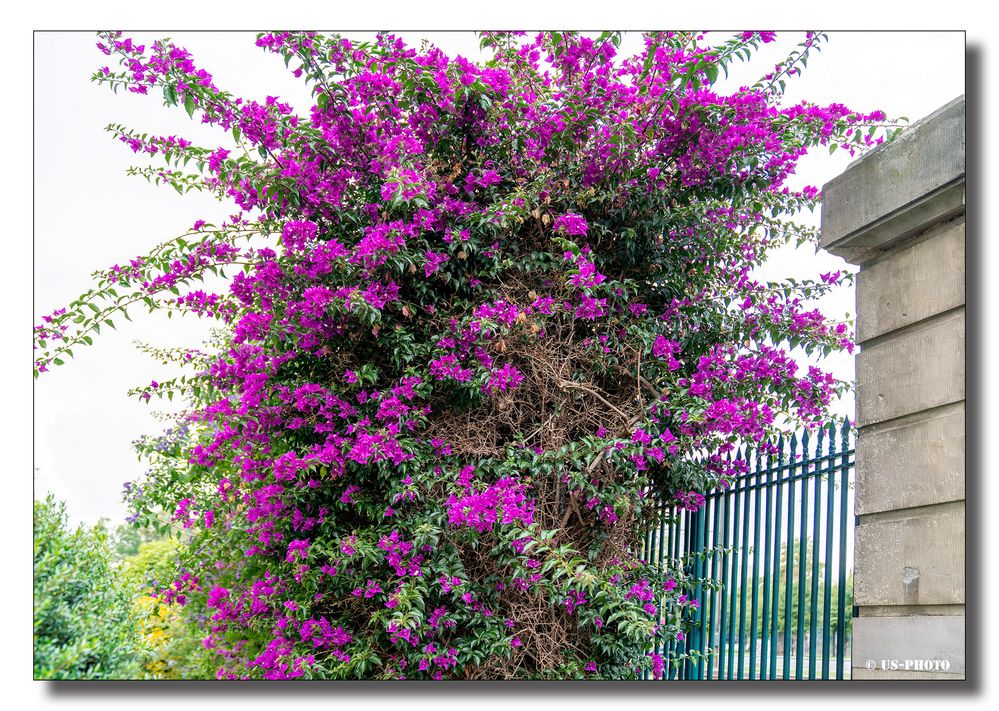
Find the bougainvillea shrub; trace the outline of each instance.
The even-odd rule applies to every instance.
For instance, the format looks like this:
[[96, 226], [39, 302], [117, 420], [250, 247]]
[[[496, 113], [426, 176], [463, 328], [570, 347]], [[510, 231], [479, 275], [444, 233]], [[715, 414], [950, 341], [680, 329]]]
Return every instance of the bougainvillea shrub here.
[[[138, 397], [181, 395], [189, 407], [176, 429], [139, 443], [153, 469], [127, 491], [137, 525], [152, 525], [165, 509], [185, 535], [184, 566], [160, 596], [198, 611], [221, 678], [634, 678], [645, 671], [658, 678], [681, 659], [648, 651], [682, 639], [696, 610], [681, 561], [642, 561], [637, 533], [654, 521], [655, 501], [693, 510], [740, 471], [726, 456], [739, 442], [763, 447], [778, 430], [818, 423], [841, 384], [816, 367], [800, 368], [791, 352], [823, 353], [852, 347], [850, 332], [807, 305], [842, 279], [840, 274], [763, 284], [752, 275], [773, 248], [816, 235], [785, 218], [817, 202], [817, 191], [786, 186], [798, 160], [812, 147], [859, 151], [883, 140], [882, 113], [861, 114], [838, 104], [781, 104], [783, 89], [826, 36], [813, 33], [755, 85], [723, 94], [714, 85], [734, 61], [747, 61], [774, 33], [745, 31], [714, 47], [693, 33], [648, 33], [637, 56], [617, 57], [620, 36], [552, 33], [484, 33], [481, 42], [492, 58], [482, 65], [382, 33], [371, 43], [309, 33], [263, 33], [256, 41], [311, 87], [316, 103], [302, 116], [277, 97], [239, 98], [221, 89], [187, 51], [167, 40], [143, 46], [119, 33], [102, 34], [97, 45], [109, 58], [93, 79], [114, 89], [146, 94], [221, 130], [219, 147], [109, 126], [132, 151], [164, 161], [134, 171], [180, 191], [207, 190], [240, 211], [222, 224], [197, 223], [186, 233], [102, 273], [90, 291], [37, 326], [36, 375], [64, 358], [130, 307], [187, 312], [218, 323], [217, 340], [204, 350], [159, 353], [164, 360], [189, 364], [189, 375], [137, 389]], [[198, 281], [208, 274], [227, 274], [227, 288], [207, 293]]]

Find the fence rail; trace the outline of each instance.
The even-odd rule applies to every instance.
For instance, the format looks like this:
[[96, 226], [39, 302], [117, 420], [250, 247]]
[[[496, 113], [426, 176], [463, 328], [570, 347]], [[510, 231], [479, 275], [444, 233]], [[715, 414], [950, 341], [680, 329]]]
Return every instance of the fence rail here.
[[707, 495], [704, 507], [694, 513], [663, 504], [641, 543], [646, 560], [683, 559], [693, 576], [707, 580], [694, 593], [699, 603], [693, 627], [680, 648], [656, 649], [661, 654], [695, 650], [705, 657], [667, 670], [669, 679], [843, 679], [848, 677], [852, 610], [852, 577], [853, 503], [854, 444], [849, 425], [829, 422], [810, 435], [807, 431], [777, 442], [780, 454], [766, 455], [742, 449], [733, 456], [749, 461], [749, 470], [728, 488]]

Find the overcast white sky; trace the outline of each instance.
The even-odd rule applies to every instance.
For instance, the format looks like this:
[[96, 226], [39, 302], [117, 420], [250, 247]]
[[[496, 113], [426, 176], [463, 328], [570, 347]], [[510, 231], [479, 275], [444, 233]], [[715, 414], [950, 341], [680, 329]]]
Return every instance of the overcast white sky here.
[[[125, 145], [111, 140], [102, 128], [112, 121], [155, 134], [178, 134], [208, 147], [224, 140], [221, 133], [191, 121], [183, 111], [163, 108], [159, 97], [116, 94], [88, 82], [91, 71], [107, 63], [90, 33], [38, 33], [35, 37], [35, 136], [45, 138], [35, 144], [35, 194], [61, 196], [57, 209], [48, 200], [35, 203], [34, 322], [88, 288], [90, 272], [126, 260], [183, 231], [199, 218], [221, 219], [238, 209], [194, 193], [183, 196], [124, 174], [136, 158]], [[162, 315], [137, 314], [134, 324], [118, 319], [119, 331], [103, 333], [91, 348], [77, 349], [77, 358], [41, 377], [35, 385], [35, 495], [51, 491], [66, 501], [73, 520], [122, 519], [121, 486], [143, 472], [129, 445], [140, 434], [158, 432], [164, 425], [152, 417], [153, 408], [124, 395], [130, 387], [164, 379], [168, 372], [133, 348], [135, 338], [161, 346], [198, 345], [207, 334], [208, 324], [192, 318], [168, 320]], [[880, 109], [916, 120], [964, 92], [964, 37], [962, 33], [832, 33], [821, 54], [814, 55], [804, 76], [789, 83], [787, 101], [841, 102], [862, 111]], [[196, 62], [213, 74], [216, 85], [252, 99], [276, 94], [304, 113], [309, 103], [304, 85], [289, 74], [279, 58], [255, 47], [251, 33], [172, 33], [173, 39], [193, 52]], [[809, 277], [845, 266], [840, 259], [806, 249], [778, 253], [764, 275]], [[803, 160], [791, 186], [820, 185], [842, 172], [851, 159], [840, 151], [831, 156], [822, 151]], [[759, 53], [751, 65], [738, 66], [730, 81], [732, 87], [753, 82], [802, 37], [791, 32]], [[478, 41], [469, 33], [403, 34], [412, 44], [425, 36], [449, 53], [479, 58]], [[843, 289], [821, 305], [825, 313], [838, 318], [853, 311], [853, 289]], [[853, 379], [853, 359], [841, 356], [824, 364], [840, 378]], [[635, 32], [625, 37], [624, 53], [638, 48], [641, 38]], [[841, 413], [852, 413], [852, 398], [838, 406]], [[146, 43], [156, 36], [139, 34]]]

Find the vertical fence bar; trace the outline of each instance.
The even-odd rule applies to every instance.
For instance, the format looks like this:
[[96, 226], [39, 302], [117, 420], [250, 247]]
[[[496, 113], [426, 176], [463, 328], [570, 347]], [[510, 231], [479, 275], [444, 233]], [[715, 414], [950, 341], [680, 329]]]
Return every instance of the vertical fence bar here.
[[643, 557], [650, 563], [654, 562], [653, 552], [652, 551], [654, 530], [654, 526], [650, 523], [648, 523], [645, 532], [645, 547], [643, 553]]
[[[657, 522], [658, 524], [661, 514], [661, 502], [657, 497], [651, 500], [651, 507], [652, 513], [649, 519], [649, 527], [652, 532], [651, 562], [660, 570], [664, 567], [664, 559], [661, 549], [661, 541], [659, 540]], [[650, 678], [650, 671], [644, 670], [641, 676], [646, 680]], [[655, 640], [653, 648], [653, 652], [658, 651], [659, 643]]]
[[[684, 519], [684, 567], [687, 575], [692, 576], [696, 574], [694, 567], [694, 560], [691, 555], [695, 547], [694, 524], [694, 514], [685, 509], [682, 515]], [[689, 660], [685, 660], [681, 668], [679, 678], [686, 680], [691, 678], [692, 665]], [[692, 645], [693, 630], [689, 630], [682, 644], [682, 653], [688, 653]], [[691, 593], [696, 594], [696, 590]]]
[[[733, 502], [732, 535], [731, 542], [733, 549], [731, 557], [731, 576], [730, 589], [726, 591], [729, 597], [729, 617], [727, 627], [729, 634], [729, 642], [727, 651], [728, 661], [728, 679], [738, 678], [735, 674], [735, 652], [737, 645], [737, 632], [736, 628], [737, 618], [737, 602], [739, 562], [744, 552], [738, 545], [738, 538], [742, 513], [738, 487], [740, 483], [744, 485], [744, 480], [737, 480], [735, 485], [730, 492], [726, 492], [726, 498], [730, 498]], [[733, 457], [729, 457], [730, 462]]]
[[[675, 562], [679, 559], [678, 542], [681, 536], [682, 516], [671, 503], [669, 508], [671, 520], [671, 527], [673, 531], [670, 538], [670, 549], [671, 560]], [[671, 639], [668, 643], [667, 649], [669, 653], [666, 658], [669, 662], [664, 672], [664, 679], [669, 679], [673, 678], [673, 664], [679, 651], [677, 642]]]
[[[676, 548], [680, 533], [680, 518], [674, 506], [671, 502], [668, 506], [670, 521], [670, 531], [668, 535], [669, 538], [667, 548], [671, 560], [675, 566], [677, 559], [677, 555]], [[671, 639], [667, 643], [666, 647], [668, 654], [666, 658], [669, 662], [664, 673], [664, 679], [671, 679], [672, 671], [672, 662], [674, 661], [676, 652], [676, 645], [675, 641]]]
[[831, 598], [833, 549], [833, 536], [835, 520], [834, 513], [835, 501], [834, 490], [835, 468], [832, 464], [832, 457], [837, 451], [837, 445], [835, 435], [835, 430], [830, 428], [830, 464], [825, 481], [827, 498], [825, 542], [825, 567], [823, 605], [824, 613], [823, 618], [822, 679], [829, 679], [829, 674], [831, 647], [831, 628], [832, 604]]
[[[668, 510], [664, 501], [660, 500], [658, 506], [658, 513], [660, 521], [660, 535], [659, 533], [660, 547], [659, 553], [660, 559], [660, 566], [664, 567], [669, 555], [668, 531], [673, 527], [667, 523]], [[663, 641], [657, 641], [654, 652], [663, 655], [668, 654]], [[665, 623], [665, 618], [666, 612], [664, 604], [659, 613], [661, 625]]]
[[[727, 610], [728, 574], [730, 553], [726, 550], [722, 554], [722, 586], [720, 591], [719, 644], [719, 679], [727, 679], [727, 657], [728, 631], [726, 614]], [[729, 545], [728, 526], [730, 511], [729, 501], [728, 497], [722, 496], [720, 500], [722, 504], [722, 547], [727, 549]]]
[[[650, 564], [654, 564], [657, 568], [661, 569], [663, 565], [663, 561], [662, 557], [657, 549], [657, 540], [655, 532], [656, 531], [659, 512], [659, 504], [658, 497], [650, 499], [650, 508], [652, 512], [649, 516], [647, 525], [652, 532], [652, 545], [650, 551]], [[648, 680], [650, 677], [648, 670], [642, 671], [642, 678]], [[654, 649], [658, 646], [658, 642], [654, 642]]]
[[[658, 568], [664, 564], [661, 556], [657, 556], [654, 549], [655, 513], [657, 510], [658, 502], [654, 499], [649, 502], [653, 511], [653, 516], [649, 518], [645, 533], [643, 557], [649, 564], [655, 564]], [[645, 681], [651, 678], [649, 670], [643, 670], [642, 677]]]
[[[686, 520], [687, 524], [686, 533], [687, 566], [688, 574], [697, 575], [697, 560], [691, 555], [696, 549], [696, 536], [697, 516], [696, 512], [686, 511]], [[691, 625], [690, 633], [686, 635], [683, 646], [685, 654], [692, 649], [696, 649], [696, 629]], [[692, 680], [694, 666], [688, 660], [684, 665], [684, 680]], [[696, 596], [696, 588], [692, 595]]]
[[775, 475], [772, 452], [767, 454], [766, 483], [765, 487], [766, 501], [765, 534], [763, 547], [764, 559], [764, 571], [762, 585], [763, 604], [761, 630], [761, 679], [769, 679], [770, 608], [771, 598], [770, 584], [772, 579], [771, 574], [771, 533], [773, 517], [773, 483]]
[[[681, 555], [684, 559], [684, 568], [687, 569], [687, 554], [689, 550], [689, 512], [681, 508], [678, 512], [678, 517], [682, 523], [681, 524], [682, 537], [678, 537], [678, 543], [682, 549]], [[683, 663], [678, 665], [676, 669], [676, 679], [685, 679], [687, 664], [685, 660]], [[686, 649], [686, 641], [676, 641], [675, 652], [678, 657], [684, 653]]]
[[662, 564], [668, 556], [667, 532], [669, 528], [666, 517], [668, 513], [664, 503], [661, 500], [658, 504], [657, 515], [660, 522], [659, 541], [659, 552], [660, 564]]
[[[672, 556], [672, 544], [675, 533], [676, 525], [674, 516], [675, 512], [668, 500], [664, 500], [663, 505], [666, 537], [664, 549], [666, 557], [673, 563], [675, 560]], [[662, 648], [661, 652], [667, 660], [671, 659], [673, 649], [670, 641], [665, 641], [660, 644]], [[663, 679], [668, 679], [668, 674], [664, 672]], [[665, 617], [665, 605], [663, 612]]]
[[801, 680], [804, 676], [804, 653], [806, 588], [808, 511], [809, 485], [812, 477], [810, 470], [814, 467], [812, 455], [809, 448], [809, 434], [807, 430], [802, 434], [802, 469], [803, 477], [801, 481], [801, 516], [799, 532], [797, 603], [797, 622], [795, 644], [795, 671], [794, 678]]
[[837, 656], [836, 679], [844, 679], [846, 615], [853, 612], [846, 610], [846, 587], [847, 583], [846, 566], [847, 562], [846, 555], [848, 516], [850, 515], [848, 502], [850, 469], [849, 464], [849, 444], [850, 424], [848, 420], [843, 423], [841, 445], [840, 478], [841, 483], [840, 502], [839, 577], [839, 586], [837, 628]]
[[794, 479], [798, 472], [797, 453], [798, 440], [797, 435], [792, 435], [790, 439], [790, 448], [787, 473], [788, 487], [788, 501], [787, 541], [784, 547], [784, 555], [786, 567], [785, 576], [784, 603], [784, 612], [782, 616], [784, 650], [782, 662], [782, 679], [790, 679], [792, 642], [794, 565], [794, 538], [796, 483]]
[[[686, 550], [688, 533], [686, 527], [687, 518], [685, 509], [678, 509], [674, 505], [673, 510], [678, 522], [679, 529], [679, 534], [673, 542], [673, 545], [676, 551], [674, 555], [675, 558], [680, 558], [682, 551]], [[685, 646], [683, 642], [675, 641], [673, 644], [673, 652], [678, 655], [681, 654]], [[677, 668], [676, 675], [678, 679], [682, 678], [682, 668]]]
[[[714, 591], [709, 588], [704, 591], [704, 595], [701, 601], [701, 617], [705, 618], [703, 649], [705, 655], [703, 679], [711, 679], [711, 675], [708, 669], [708, 664], [714, 657], [714, 650], [715, 646], [713, 620], [707, 618], [707, 607], [711, 596]], [[704, 548], [709, 549], [714, 534], [712, 520], [705, 510], [704, 519]], [[705, 559], [705, 566], [710, 562], [714, 565], [714, 552]], [[716, 495], [713, 500], [717, 503], [718, 498]]]
[[[690, 528], [688, 535], [688, 546], [691, 569], [694, 576], [698, 576], [700, 568], [697, 555], [699, 520], [699, 512], [694, 511], [689, 513]], [[700, 641], [695, 618], [691, 623], [690, 632], [686, 640], [688, 653], [692, 650], [696, 652]], [[696, 679], [696, 662], [686, 664], [686, 679]], [[699, 586], [692, 591], [691, 600], [697, 599], [699, 591]]]
[[[694, 513], [697, 557], [695, 561], [695, 568], [698, 578], [705, 578], [706, 568], [706, 560], [704, 554], [706, 547], [704, 537], [706, 533], [706, 518], [704, 508]], [[695, 600], [699, 603], [694, 614], [694, 625], [693, 629], [694, 635], [693, 646], [701, 655], [705, 650], [706, 637], [703, 628], [703, 612], [705, 588], [702, 583], [698, 583]], [[704, 667], [703, 658], [699, 658], [696, 663], [694, 671], [696, 679], [703, 679]]]
[[716, 543], [716, 525], [715, 521], [719, 496], [708, 497], [704, 512], [705, 526], [704, 544], [706, 551], [710, 551], [704, 564], [709, 567], [712, 584], [706, 591], [702, 603], [702, 611], [704, 635], [704, 650], [705, 654], [703, 679], [712, 680], [716, 666], [715, 642], [716, 632], [715, 610], [714, 609], [716, 592], [714, 583], [717, 578], [718, 568], [718, 557], [713, 549]]
[[[715, 621], [717, 614], [718, 590], [712, 589], [708, 601], [710, 602], [709, 625], [710, 646], [713, 653], [716, 647], [717, 628]], [[711, 539], [711, 548], [715, 549], [719, 542], [719, 520], [720, 498], [716, 496], [709, 498], [712, 516]], [[711, 556], [711, 575], [713, 580], [717, 580], [719, 576], [720, 555], [717, 550], [713, 550]], [[707, 667], [707, 679], [714, 679], [717, 661], [717, 654], [712, 653], [708, 660]]]
[[779, 607], [780, 598], [781, 566], [783, 506], [783, 490], [786, 479], [784, 475], [786, 471], [784, 445], [783, 436], [778, 441], [779, 453], [778, 458], [773, 553], [774, 559], [774, 576], [771, 625], [770, 666], [771, 673], [769, 679], [777, 678], [778, 644], [781, 615]]
[[[828, 471], [828, 460], [824, 463], [820, 463], [812, 480], [814, 487], [814, 503], [812, 541], [811, 598], [810, 611], [809, 634], [809, 668], [808, 679], [813, 680], [817, 677], [816, 657], [819, 623], [818, 613], [819, 581], [819, 559], [821, 531], [821, 486], [823, 470]], [[826, 425], [819, 429], [816, 453], [821, 462], [827, 447], [823, 448]]]
[[749, 488], [751, 483], [748, 468], [749, 455], [748, 449], [744, 448], [739, 459], [747, 464], [747, 471], [740, 477], [743, 482], [742, 498], [743, 502], [742, 511], [742, 526], [741, 565], [739, 591], [739, 621], [738, 636], [739, 642], [737, 679], [746, 679], [745, 659], [747, 650], [746, 609], [747, 605], [748, 569], [748, 559], [750, 554], [749, 543], [749, 533], [751, 522], [749, 506]]
[[676, 523], [673, 517], [673, 512], [671, 507], [667, 506], [666, 502], [663, 503], [665, 513], [669, 518], [668, 524], [666, 528], [666, 534], [667, 538], [666, 543], [666, 553], [672, 560], [672, 543], [674, 535], [675, 535]]
[[[668, 523], [666, 534], [667, 538], [666, 543], [666, 554], [671, 564], [675, 564], [675, 557], [673, 556], [672, 549], [673, 540], [677, 534], [677, 526], [672, 506], [665, 500], [663, 504]], [[663, 641], [663, 654], [667, 664], [663, 676], [663, 680], [669, 679], [669, 665], [673, 658], [673, 647], [671, 641]]]
[[749, 679], [755, 679], [757, 668], [757, 636], [759, 592], [760, 511], [761, 489], [763, 478], [760, 452], [758, 448], [754, 453], [755, 473], [753, 488], [753, 514], [754, 518], [753, 533], [752, 597], [751, 612], [751, 623], [749, 671]]

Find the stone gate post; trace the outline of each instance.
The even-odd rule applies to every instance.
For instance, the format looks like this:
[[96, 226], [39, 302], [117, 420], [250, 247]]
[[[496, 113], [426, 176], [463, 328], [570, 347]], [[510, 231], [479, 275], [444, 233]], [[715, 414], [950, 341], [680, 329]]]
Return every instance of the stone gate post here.
[[851, 164], [846, 171], [823, 187], [821, 246], [860, 267], [856, 284], [857, 340], [861, 349], [857, 359], [856, 421], [858, 426], [854, 558], [853, 679], [964, 679], [965, 615], [965, 101], [963, 95], [907, 129], [896, 139]]

